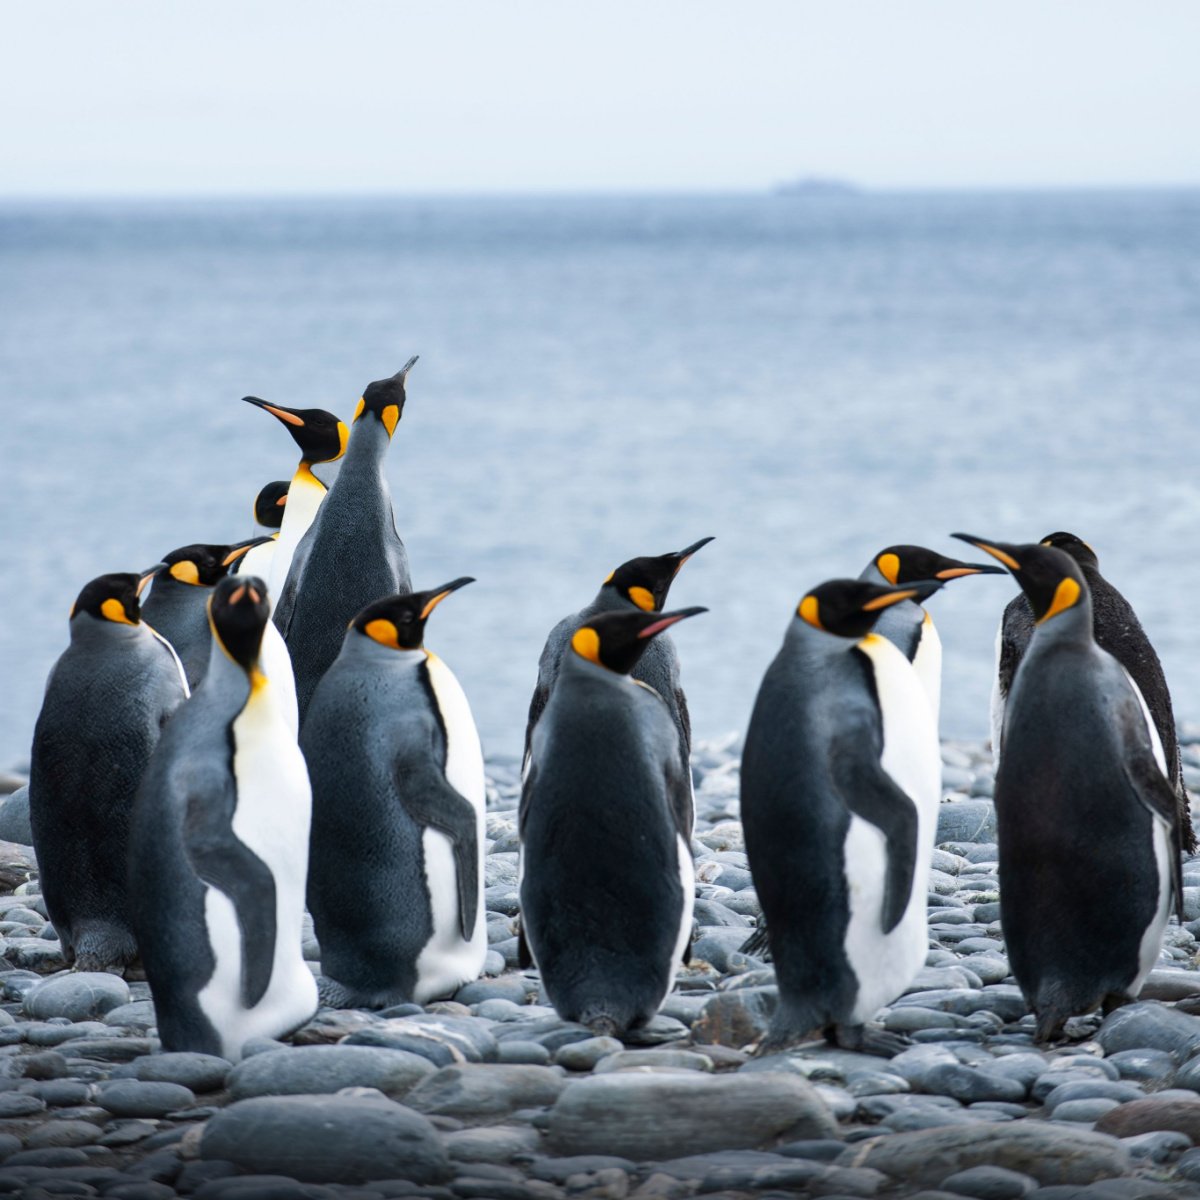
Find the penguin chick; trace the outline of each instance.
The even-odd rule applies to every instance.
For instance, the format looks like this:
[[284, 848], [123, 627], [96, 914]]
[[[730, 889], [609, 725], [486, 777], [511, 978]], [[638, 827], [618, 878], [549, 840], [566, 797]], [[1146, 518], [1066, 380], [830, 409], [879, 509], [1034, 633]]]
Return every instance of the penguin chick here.
[[1001, 562], [1013, 575], [1029, 602], [1036, 628], [1011, 682], [994, 796], [998, 829], [1001, 920], [1012, 971], [1036, 1019], [1035, 1040], [1054, 1038], [1068, 1018], [1103, 1006], [1105, 1013], [1134, 998], [1157, 958], [1172, 903], [1182, 901], [1177, 797], [1170, 784], [1161, 739], [1145, 701], [1124, 665], [1096, 643], [1091, 594], [1082, 568], [1067, 552], [1044, 545], [1018, 545], [956, 534]]
[[690, 846], [691, 788], [679, 753], [678, 734], [666, 703], [656, 691], [630, 676], [651, 639], [679, 621], [707, 610], [691, 608], [673, 612], [641, 611], [599, 613], [574, 632], [544, 711], [533, 732], [530, 763], [519, 810], [522, 966], [536, 960], [547, 995], [562, 1018], [583, 1023], [599, 1035], [617, 1034], [651, 1020], [671, 986], [676, 968], [686, 962], [692, 923], [694, 875]]
[[[255, 522], [264, 528], [279, 531], [282, 525], [289, 487], [289, 481], [275, 481], [264, 486], [256, 497], [253, 508]], [[261, 544], [251, 549], [230, 568], [230, 573], [253, 575], [269, 580], [279, 534], [277, 531]]]
[[139, 594], [160, 566], [145, 574], [105, 574], [84, 586], [70, 614], [70, 643], [51, 671], [33, 739], [29, 792], [32, 833], [48, 915], [61, 940], [65, 959], [79, 970], [122, 972], [138, 952], [129, 916], [126, 864], [131, 815], [137, 787], [165, 723], [188, 695], [188, 683], [173, 649], [140, 618]]
[[318, 681], [337, 657], [348, 624], [363, 607], [380, 597], [411, 591], [407, 553], [396, 528], [390, 491], [384, 473], [384, 459], [406, 403], [406, 376], [417, 360], [414, 356], [395, 376], [369, 384], [358, 404], [344, 462], [316, 518], [296, 552], [275, 617], [286, 639], [294, 667], [301, 722]]
[[940, 753], [936, 727], [917, 672], [895, 645], [872, 630], [883, 611], [907, 602], [919, 603], [943, 585], [937, 579], [897, 587], [853, 580], [835, 580], [816, 587], [802, 599], [760, 687], [746, 737], [741, 774], [741, 810], [747, 853], [777, 974], [780, 998], [763, 1050], [777, 1050], [820, 1034], [844, 1047], [891, 1055], [904, 1040], [864, 1026], [878, 1009], [902, 994], [925, 962], [928, 940], [925, 899], [940, 800]]
[[[916, 601], [904, 601], [882, 611], [873, 631], [886, 638], [899, 648], [913, 665], [921, 679], [933, 711], [935, 726], [939, 723], [942, 662], [941, 641], [930, 614]], [[1005, 574], [1004, 568], [989, 564], [973, 564], [959, 561], [923, 547], [912, 545], [892, 545], [877, 553], [860, 575], [859, 579], [887, 586], [901, 586], [920, 581], [939, 580], [944, 582], [965, 576], [981, 574]]]
[[231, 577], [218, 582], [208, 605], [213, 640], [210, 664], [194, 695], [169, 724], [142, 779], [134, 816], [130, 861], [135, 926], [164, 1049], [218, 1054], [235, 1061], [250, 1037], [281, 1037], [307, 1020], [317, 1008], [317, 987], [301, 952], [311, 795], [305, 762], [275, 695], [275, 686], [260, 669], [260, 649], [270, 610], [265, 585], [256, 577]]
[[[1131, 606], [1121, 593], [1101, 575], [1094, 549], [1074, 534], [1059, 531], [1046, 536], [1040, 544], [1062, 550], [1076, 560], [1092, 594], [1093, 631], [1097, 644], [1116, 658], [1130, 674], [1150, 710], [1163, 745], [1170, 781], [1177, 794], [1180, 838], [1184, 852], [1191, 855], [1198, 849], [1183, 773], [1171, 697], [1161, 663]], [[997, 667], [993, 685], [991, 712], [993, 756], [998, 764], [1001, 747], [1005, 706], [1015, 673], [1036, 627], [1032, 611], [1024, 593], [1020, 593], [1006, 606], [997, 635]]]
[[322, 1001], [333, 1006], [378, 1008], [408, 1002], [422, 1003], [451, 994], [481, 972], [488, 945], [483, 900], [485, 785], [482, 752], [468, 702], [451, 670], [423, 645], [426, 620], [442, 599], [474, 580], [464, 577], [427, 591], [387, 597], [370, 604], [354, 618], [337, 659], [316, 687], [300, 739], [314, 790], [307, 900], [322, 953]]
[[[540, 657], [537, 683], [530, 704], [525, 737], [525, 762], [527, 770], [532, 733], [545, 708], [558, 674], [560, 663], [574, 633], [598, 614], [611, 611], [625, 612], [634, 611], [661, 612], [673, 581], [681, 568], [695, 553], [714, 539], [706, 536], [680, 551], [657, 556], [642, 556], [627, 561], [610, 573], [594, 599], [584, 608], [560, 621], [550, 632]], [[691, 726], [686, 697], [681, 686], [678, 654], [669, 635], [653, 639], [646, 647], [633, 672], [633, 677], [656, 690], [667, 705], [677, 729], [682, 759], [690, 779]]]
[[271, 573], [266, 579], [273, 605], [279, 605], [296, 550], [314, 520], [337, 470], [336, 465], [346, 452], [349, 434], [347, 427], [334, 414], [322, 409], [298, 409], [272, 404], [253, 396], [245, 396], [242, 400], [271, 414], [283, 424], [301, 451], [301, 457], [288, 487], [288, 502], [284, 507], [271, 565]]

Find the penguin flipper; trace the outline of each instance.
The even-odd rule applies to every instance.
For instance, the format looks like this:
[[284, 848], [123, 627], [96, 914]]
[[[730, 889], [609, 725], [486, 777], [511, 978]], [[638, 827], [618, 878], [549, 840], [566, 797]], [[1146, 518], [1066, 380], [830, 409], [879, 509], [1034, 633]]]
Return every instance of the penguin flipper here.
[[472, 805], [438, 772], [430, 770], [415, 782], [407, 772], [398, 784], [404, 807], [416, 823], [440, 832], [450, 840], [454, 858], [458, 897], [460, 933], [465, 941], [470, 941], [474, 933], [477, 917], [479, 888], [477, 815]]
[[198, 877], [227, 897], [234, 905], [241, 935], [242, 983], [242, 1004], [249, 1009], [261, 1001], [269, 986], [275, 957], [277, 904], [275, 880], [268, 866], [234, 834], [231, 824], [235, 803], [231, 790], [226, 786], [218, 799], [207, 789], [189, 789], [183, 828], [183, 839], [187, 854]]
[[843, 738], [833, 749], [831, 765], [834, 779], [844, 804], [851, 813], [879, 829], [886, 839], [887, 865], [881, 919], [884, 934], [892, 932], [902, 919], [909, 905], [915, 876], [919, 830], [918, 813], [914, 801], [883, 769], [879, 762], [864, 758], [864, 749], [860, 742]]

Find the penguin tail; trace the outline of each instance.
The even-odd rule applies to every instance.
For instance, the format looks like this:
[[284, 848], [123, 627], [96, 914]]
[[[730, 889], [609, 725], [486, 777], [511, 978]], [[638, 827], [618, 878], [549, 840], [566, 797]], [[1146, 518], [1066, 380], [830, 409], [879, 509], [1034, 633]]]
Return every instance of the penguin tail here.
[[580, 1015], [580, 1023], [584, 1025], [597, 1037], [612, 1037], [619, 1038], [628, 1026], [609, 1012], [592, 1010]]
[[82, 972], [104, 972], [120, 974], [137, 958], [137, 945], [132, 933], [126, 928], [107, 922], [89, 922], [78, 928], [74, 941], [74, 970]]
[[768, 933], [765, 923], [761, 919], [758, 927], [739, 948], [741, 953], [759, 958], [763, 961], [771, 961], [771, 957]]

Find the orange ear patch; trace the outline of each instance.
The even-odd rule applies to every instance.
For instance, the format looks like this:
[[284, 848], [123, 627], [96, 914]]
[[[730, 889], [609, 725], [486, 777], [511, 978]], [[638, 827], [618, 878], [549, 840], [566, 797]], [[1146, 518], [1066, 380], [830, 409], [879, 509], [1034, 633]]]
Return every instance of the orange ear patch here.
[[602, 666], [599, 655], [600, 649], [600, 637], [593, 628], [585, 626], [577, 631], [572, 637], [571, 646], [579, 655], [592, 662]]

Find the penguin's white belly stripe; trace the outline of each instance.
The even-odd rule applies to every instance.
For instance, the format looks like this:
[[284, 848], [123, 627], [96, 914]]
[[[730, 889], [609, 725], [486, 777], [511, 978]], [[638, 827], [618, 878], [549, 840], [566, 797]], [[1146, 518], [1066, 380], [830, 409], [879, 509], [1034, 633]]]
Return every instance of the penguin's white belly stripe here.
[[1125, 676], [1138, 699], [1142, 711], [1155, 760], [1163, 774], [1169, 778], [1170, 773], [1166, 762], [1164, 750], [1160, 736], [1147, 703], [1140, 689], [1128, 671], [1122, 668], [1125, 672]]
[[940, 719], [940, 696], [943, 655], [941, 641], [931, 617], [926, 613], [922, 624], [920, 640], [912, 664], [928, 698], [936, 729]]
[[1000, 665], [1003, 635], [1003, 617], [997, 629], [995, 641], [995, 665], [990, 704], [993, 767], [997, 767], [999, 763], [1006, 702], [1006, 697], [1002, 694], [1000, 684]]
[[242, 968], [240, 927], [235, 906], [224, 894], [209, 886], [205, 899], [205, 913], [215, 965], [213, 976], [198, 995], [199, 1005], [222, 1039], [226, 1056], [236, 1060], [246, 1039], [256, 1036], [279, 1036], [302, 1023], [316, 1010], [316, 983], [303, 958], [301, 947], [311, 805], [311, 794], [307, 770], [293, 734], [286, 726], [269, 684], [257, 690], [233, 724], [234, 746], [233, 769], [237, 787], [237, 804], [232, 823], [233, 834], [265, 863], [274, 878], [276, 898], [276, 942], [268, 991], [252, 1009], [244, 1008], [241, 997]]
[[668, 977], [668, 992], [673, 985], [675, 974], [682, 967], [684, 960], [684, 951], [691, 939], [695, 892], [695, 873], [694, 862], [689, 844], [678, 834], [676, 840], [679, 875], [683, 896], [683, 906], [679, 930]]
[[293, 667], [284, 638], [273, 622], [268, 621], [264, 630], [260, 659], [260, 667], [269, 679], [284, 720], [294, 738], [298, 732], [298, 706]]
[[326, 495], [326, 488], [313, 478], [298, 474], [293, 476], [289, 487], [287, 504], [284, 510], [284, 516], [271, 565], [271, 574], [267, 581], [272, 607], [278, 597], [286, 580], [297, 546], [315, 519], [320, 506]]
[[1138, 975], [1130, 990], [1136, 996], [1146, 977], [1157, 961], [1161, 949], [1163, 934], [1170, 915], [1173, 881], [1171, 866], [1173, 847], [1172, 830], [1168, 823], [1157, 817], [1152, 817], [1152, 840], [1159, 884], [1158, 905], [1154, 919], [1145, 931], [1139, 949]]
[[237, 575], [252, 576], [260, 578], [270, 586], [271, 573], [278, 540], [278, 536], [276, 539], [251, 548], [242, 558], [237, 568]]
[[144, 622], [141, 623], [151, 634], [170, 654], [176, 668], [185, 696], [190, 698], [190, 687], [188, 683], [185, 669], [175, 649], [166, 638]]

